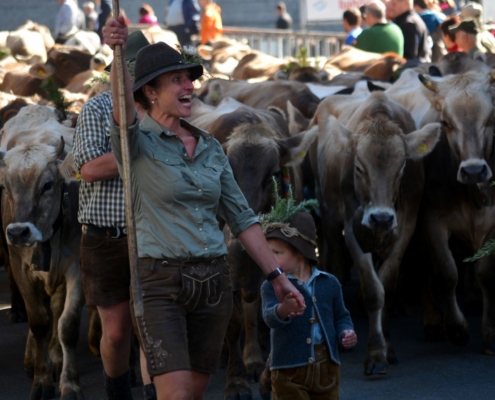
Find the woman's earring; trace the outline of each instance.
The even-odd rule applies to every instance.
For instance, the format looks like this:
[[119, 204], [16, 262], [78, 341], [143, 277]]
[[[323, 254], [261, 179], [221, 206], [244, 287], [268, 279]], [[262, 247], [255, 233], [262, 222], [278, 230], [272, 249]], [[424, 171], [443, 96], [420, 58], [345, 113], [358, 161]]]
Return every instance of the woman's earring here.
[[156, 102], [153, 100], [152, 99], [151, 104], [154, 104]]

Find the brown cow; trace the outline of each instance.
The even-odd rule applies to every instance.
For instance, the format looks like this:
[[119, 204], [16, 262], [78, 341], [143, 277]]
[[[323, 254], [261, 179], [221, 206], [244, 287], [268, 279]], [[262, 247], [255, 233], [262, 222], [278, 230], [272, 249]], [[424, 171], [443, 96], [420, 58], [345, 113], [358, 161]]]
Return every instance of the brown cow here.
[[215, 41], [210, 45], [198, 45], [198, 54], [205, 60], [209, 61], [210, 69], [211, 74], [222, 74], [231, 77], [235, 68], [244, 56], [252, 52], [252, 49], [247, 44], [233, 40], [224, 38]]
[[[490, 184], [495, 166], [494, 138], [495, 114], [494, 100], [495, 72], [485, 65], [485, 72], [471, 71], [436, 79], [425, 76], [411, 74], [403, 77], [387, 92], [416, 114], [415, 119], [422, 125], [430, 121], [441, 121], [443, 128], [441, 140], [434, 152], [425, 161], [425, 192], [420, 217], [418, 223], [431, 251], [435, 274], [439, 279], [444, 300], [443, 319], [447, 336], [454, 344], [465, 345], [470, 337], [468, 324], [457, 303], [456, 290], [458, 275], [456, 264], [448, 245], [451, 234], [460, 239], [474, 252], [481, 247], [484, 242], [495, 237], [495, 208], [493, 204], [494, 189]], [[494, 256], [479, 260], [477, 273], [483, 296], [483, 313], [482, 326], [483, 340], [482, 351], [486, 354], [495, 355], [495, 270], [493, 266]], [[437, 307], [424, 314], [424, 324], [427, 332], [441, 331], [442, 318]], [[429, 107], [429, 112], [424, 112], [425, 107]]]
[[[440, 124], [430, 124], [415, 133], [414, 121], [406, 110], [382, 92], [373, 92], [372, 94], [347, 105], [339, 114], [337, 121], [332, 111], [350, 96], [332, 95], [321, 103], [314, 119], [319, 128], [319, 136], [310, 149], [311, 165], [316, 178], [316, 190], [322, 217], [322, 242], [321, 255], [323, 268], [333, 272], [342, 280], [347, 249], [360, 275], [361, 290], [369, 321], [369, 334], [364, 371], [366, 375], [387, 373], [388, 364], [397, 362], [394, 350], [390, 344], [385, 301], [395, 290], [401, 260], [415, 228], [417, 213], [423, 189], [423, 167], [419, 161], [434, 148], [440, 133]], [[380, 260], [380, 267], [376, 273], [373, 256]]]

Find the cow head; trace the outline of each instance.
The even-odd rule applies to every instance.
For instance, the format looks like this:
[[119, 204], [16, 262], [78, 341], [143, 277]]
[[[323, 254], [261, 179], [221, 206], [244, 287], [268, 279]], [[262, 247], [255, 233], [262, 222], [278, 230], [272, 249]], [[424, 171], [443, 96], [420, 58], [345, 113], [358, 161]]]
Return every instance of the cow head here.
[[428, 96], [433, 106], [438, 112], [443, 129], [446, 135], [454, 158], [458, 166], [457, 179], [461, 184], [478, 184], [489, 181], [492, 177], [492, 170], [488, 162], [493, 156], [493, 140], [495, 121], [495, 109], [494, 105], [495, 91], [491, 85], [495, 82], [495, 71], [487, 73], [471, 72], [447, 77], [437, 81], [419, 74], [419, 79], [428, 90]]
[[2, 217], [6, 228], [6, 236], [8, 244], [22, 247], [26, 247], [48, 240], [53, 234], [53, 226], [60, 213], [64, 181], [74, 179], [76, 173], [71, 152], [64, 160], [60, 161], [65, 153], [64, 144], [62, 137], [57, 147], [48, 144], [30, 142], [17, 145], [5, 153], [0, 153], [0, 181], [3, 186]]
[[364, 120], [358, 124], [356, 132], [352, 132], [338, 122], [332, 115], [329, 122], [329, 131], [333, 138], [333, 145], [352, 156], [352, 171], [353, 179], [348, 180], [354, 184], [354, 191], [363, 213], [361, 224], [375, 232], [393, 230], [397, 225], [397, 218], [395, 208], [401, 181], [407, 158], [418, 160], [430, 153], [439, 139], [440, 131], [440, 124], [436, 123], [429, 124], [420, 130], [405, 135], [398, 124], [388, 119], [377, 118]]
[[308, 148], [317, 135], [317, 126], [312, 129], [284, 139], [278, 138], [272, 129], [262, 122], [242, 124], [236, 127], [224, 145], [231, 166], [236, 180], [247, 199], [249, 205], [255, 213], [268, 212], [272, 203], [273, 181], [274, 176], [280, 181], [282, 177], [282, 166], [296, 167], [301, 164]]

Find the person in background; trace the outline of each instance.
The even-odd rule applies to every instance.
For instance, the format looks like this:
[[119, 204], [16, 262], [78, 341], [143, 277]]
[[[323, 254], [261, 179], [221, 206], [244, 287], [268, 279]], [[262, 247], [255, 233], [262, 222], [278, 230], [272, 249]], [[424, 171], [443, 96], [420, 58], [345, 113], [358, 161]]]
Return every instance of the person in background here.
[[364, 4], [359, 7], [359, 8], [361, 15], [361, 28], [364, 29], [365, 29], [369, 27], [367, 23], [366, 22], [366, 8], [367, 8], [366, 4]]
[[[299, 211], [287, 219], [275, 219], [264, 228], [265, 235], [274, 256], [293, 284], [298, 287], [305, 300], [307, 306], [302, 316], [293, 319], [289, 315], [297, 309], [297, 303], [291, 294], [287, 295], [282, 303], [278, 300], [270, 283], [266, 280], [261, 287], [263, 318], [270, 329], [271, 347], [271, 359], [270, 364], [273, 400], [299, 400], [312, 399], [339, 400], [340, 373], [338, 347], [351, 348], [357, 343], [357, 338], [350, 315], [344, 304], [341, 285], [336, 277], [317, 268], [316, 245], [316, 230], [313, 218], [308, 212]], [[288, 217], [293, 213], [288, 209]]]
[[112, 12], [112, 0], [96, 0], [97, 4], [99, 3], [99, 10], [97, 24], [96, 28], [96, 32], [99, 36], [102, 43], [103, 43], [103, 39], [102, 32], [103, 27], [110, 16]]
[[143, 3], [140, 8], [139, 11], [140, 18], [138, 22], [140, 24], [157, 25], [158, 23], [157, 18], [155, 15], [154, 11], [150, 5], [145, 3]]
[[457, 8], [456, 4], [454, 0], [439, 0], [439, 6], [441, 10], [442, 13], [447, 16], [450, 16], [455, 14], [457, 10]]
[[352, 45], [362, 31], [361, 24], [362, 20], [361, 19], [361, 12], [356, 8], [351, 8], [346, 10], [343, 14], [343, 26], [344, 30], [348, 35], [345, 42], [346, 45]]
[[404, 39], [401, 31], [399, 27], [393, 23], [387, 22], [385, 15], [386, 13], [386, 6], [379, 0], [375, 0], [367, 4], [366, 21], [370, 28], [364, 30], [357, 38], [354, 44], [355, 47], [361, 50], [378, 53], [394, 52], [402, 57], [404, 50]]
[[75, 0], [57, 0], [60, 7], [56, 17], [54, 34], [55, 42], [59, 44], [63, 44], [69, 37], [77, 32], [79, 28], [78, 25], [80, 22], [79, 20], [80, 16], [79, 14], [80, 10]]
[[201, 44], [206, 44], [211, 42], [215, 40], [222, 35], [223, 29], [221, 15], [221, 8], [211, 0], [199, 0], [199, 4], [203, 9], [200, 22], [200, 38]]
[[[118, 171], [117, 162], [109, 140], [112, 99], [111, 91], [107, 91], [92, 98], [85, 103], [77, 122], [74, 137], [74, 163], [81, 176], [81, 183], [79, 191], [79, 201], [78, 220], [82, 224], [81, 253], [80, 257], [83, 286], [86, 303], [97, 307], [102, 322], [101, 357], [103, 362], [106, 394], [109, 400], [127, 400], [132, 399], [129, 375], [129, 360], [132, 326], [131, 313], [129, 303], [130, 272], [126, 230], [123, 184]], [[127, 63], [135, 59], [138, 50], [150, 44], [141, 31], [137, 30], [130, 35], [125, 53]], [[155, 399], [154, 388], [146, 374], [146, 370], [142, 369], [146, 400]]]
[[428, 30], [424, 22], [418, 14], [413, 9], [413, 0], [390, 0], [388, 4], [388, 13], [401, 30], [404, 38], [404, 53], [403, 57], [407, 60], [413, 62], [409, 64], [417, 64], [421, 62], [431, 62], [431, 50], [428, 39]]
[[192, 41], [191, 36], [199, 33], [200, 8], [197, 0], [171, 0], [166, 13], [165, 23], [168, 29], [172, 30], [177, 36], [181, 46], [191, 45]]
[[461, 21], [459, 17], [454, 15], [446, 18], [440, 26], [440, 31], [441, 29], [443, 39], [448, 53], [455, 52], [461, 52], [464, 50], [458, 46], [455, 41], [455, 33], [450, 31], [449, 29], [451, 26], [458, 25]]
[[462, 20], [459, 24], [451, 26], [449, 29], [451, 32], [455, 34], [455, 41], [457, 45], [461, 48], [468, 54], [470, 58], [474, 59], [478, 53], [486, 53], [485, 49], [481, 46], [480, 39], [480, 33], [482, 29], [477, 19], [472, 19], [470, 20]]
[[431, 50], [432, 50], [432, 61], [435, 62], [439, 60], [443, 55], [447, 53], [440, 28], [440, 25], [445, 18], [445, 15], [435, 10], [435, 4], [430, 0], [414, 0], [414, 9], [423, 20], [428, 30]]
[[286, 9], [286, 4], [283, 2], [278, 2], [275, 10], [278, 17], [277, 21], [276, 22], [276, 28], [279, 29], [292, 29], [292, 26], [293, 22], [292, 18], [288, 13]]
[[489, 31], [484, 28], [483, 21], [483, 9], [480, 3], [474, 2], [469, 2], [461, 9], [460, 16], [461, 20], [470, 19], [476, 19], [481, 30], [479, 34], [479, 46], [483, 49], [485, 53], [490, 53], [495, 54], [495, 38]]
[[96, 24], [98, 16], [98, 15], [95, 10], [95, 5], [93, 1], [89, 1], [84, 3], [83, 4], [83, 9], [85, 16], [85, 20], [86, 30], [90, 31], [94, 31], [96, 28]]

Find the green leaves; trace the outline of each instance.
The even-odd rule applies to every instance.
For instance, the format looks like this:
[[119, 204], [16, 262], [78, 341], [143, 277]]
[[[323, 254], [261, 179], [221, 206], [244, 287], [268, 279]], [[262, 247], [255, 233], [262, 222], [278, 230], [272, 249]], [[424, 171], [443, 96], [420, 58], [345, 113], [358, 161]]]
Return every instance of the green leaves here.
[[49, 77], [41, 83], [41, 87], [47, 94], [47, 99], [53, 103], [55, 107], [62, 115], [62, 120], [68, 119], [67, 118], [68, 107], [69, 108], [73, 102], [67, 101], [65, 97], [59, 89], [51, 77]]
[[289, 188], [288, 198], [281, 198], [279, 195], [279, 186], [276, 178], [272, 176], [274, 191], [273, 196], [275, 201], [275, 205], [271, 207], [270, 213], [264, 214], [259, 214], [259, 218], [263, 232], [269, 224], [274, 222], [283, 223], [288, 223], [297, 212], [304, 211], [309, 212], [314, 209], [318, 208], [318, 201], [315, 199], [309, 200], [305, 200], [298, 204], [296, 204], [291, 185]]
[[482, 247], [471, 257], [464, 259], [464, 262], [473, 262], [482, 258], [488, 256], [495, 254], [495, 239], [493, 239], [489, 241], [484, 243]]

